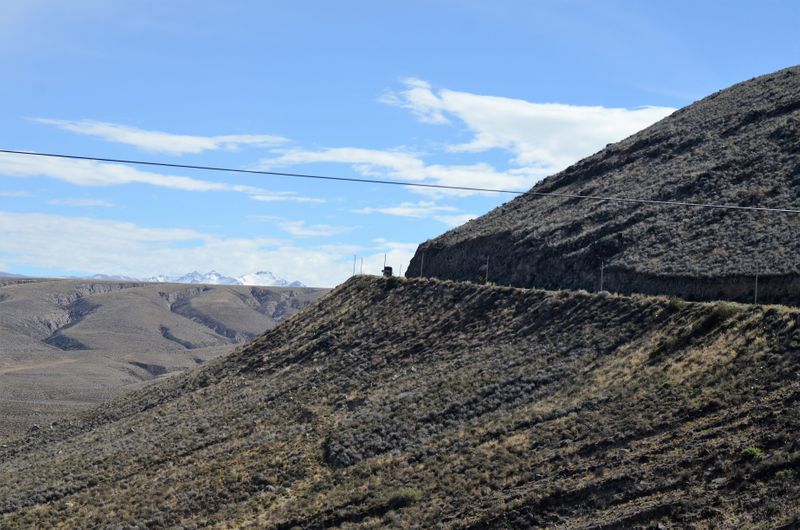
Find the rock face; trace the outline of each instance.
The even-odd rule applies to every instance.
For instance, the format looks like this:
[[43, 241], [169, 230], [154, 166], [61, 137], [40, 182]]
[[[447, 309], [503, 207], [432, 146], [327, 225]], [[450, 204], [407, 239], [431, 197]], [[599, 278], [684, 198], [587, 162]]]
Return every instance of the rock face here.
[[735, 85], [680, 110], [652, 126], [540, 182], [531, 191], [470, 222], [422, 244], [408, 267], [408, 275], [464, 280], [484, 279], [488, 255], [490, 282], [526, 287], [599, 289], [602, 264], [604, 290], [674, 295], [697, 300], [722, 299], [753, 301], [757, 273], [759, 301], [800, 305], [800, 214], [775, 213], [651, 205], [542, 196], [535, 193], [572, 194], [800, 209], [800, 67], [793, 67]]

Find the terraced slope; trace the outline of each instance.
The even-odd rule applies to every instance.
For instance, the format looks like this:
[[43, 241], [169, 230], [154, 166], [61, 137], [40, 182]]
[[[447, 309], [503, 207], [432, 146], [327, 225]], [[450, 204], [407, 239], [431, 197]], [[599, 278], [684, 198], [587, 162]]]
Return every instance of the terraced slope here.
[[161, 284], [75, 280], [45, 280], [5, 278], [0, 283], [0, 442], [35, 425], [44, 425], [76, 410], [94, 405], [117, 394], [127, 387], [139, 385], [161, 375], [190, 368], [231, 350], [233, 346], [250, 340], [322, 295], [326, 290], [315, 289]]
[[800, 311], [778, 307], [691, 303], [665, 299], [517, 289], [438, 281], [357, 277], [236, 352], [108, 403], [73, 420], [0, 447], [0, 527], [224, 527], [253, 525], [268, 528], [506, 528], [510, 527], [607, 528], [661, 525], [668, 528], [789, 528], [800, 523], [800, 407]]
[[794, 67], [748, 81], [706, 97], [623, 141], [616, 143], [537, 184], [531, 191], [481, 217], [422, 244], [408, 267], [407, 275], [462, 280], [484, 279], [489, 256], [489, 279], [500, 284], [527, 287], [600, 289], [600, 267], [605, 263], [603, 288], [613, 291], [676, 295], [687, 299], [753, 301], [756, 273], [759, 277], [759, 301], [800, 305], [800, 214], [769, 214], [725, 210], [680, 208], [538, 196], [534, 192], [604, 196], [754, 206], [800, 208], [800, 67]]

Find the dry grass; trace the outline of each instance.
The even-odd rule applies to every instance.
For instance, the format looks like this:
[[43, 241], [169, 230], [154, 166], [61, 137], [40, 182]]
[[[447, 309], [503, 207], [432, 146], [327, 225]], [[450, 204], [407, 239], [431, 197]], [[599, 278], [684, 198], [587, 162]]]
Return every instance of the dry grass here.
[[[74, 422], [65, 422], [0, 450], [0, 528], [105, 527], [112, 522], [128, 526], [315, 528], [460, 528], [632, 526], [707, 527], [793, 524], [800, 513], [800, 449], [796, 435], [800, 426], [797, 335], [798, 311], [670, 302], [663, 299], [529, 291], [438, 281], [356, 278], [247, 346], [200, 369], [121, 397]], [[751, 446], [763, 451], [763, 459], [742, 458], [742, 451]], [[652, 359], [652, 350], [677, 336], [683, 338]]]

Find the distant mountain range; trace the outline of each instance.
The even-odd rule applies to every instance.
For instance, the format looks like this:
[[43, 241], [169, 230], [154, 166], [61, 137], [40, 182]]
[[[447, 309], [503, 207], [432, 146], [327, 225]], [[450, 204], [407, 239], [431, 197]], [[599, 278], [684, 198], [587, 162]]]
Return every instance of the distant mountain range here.
[[181, 276], [160, 275], [148, 278], [137, 279], [120, 276], [94, 275], [92, 279], [109, 280], [134, 280], [161, 283], [177, 283], [223, 285], [277, 286], [300, 287], [306, 287], [303, 283], [296, 281], [289, 281], [279, 277], [268, 271], [261, 271], [250, 273], [237, 277], [226, 276], [213, 270], [205, 273], [194, 271]]
[[[223, 285], [271, 286], [282, 287], [306, 287], [303, 283], [296, 281], [290, 281], [279, 277], [268, 271], [261, 271], [250, 273], [237, 277], [226, 276], [213, 270], [205, 273], [194, 271], [181, 276], [161, 275], [145, 278], [139, 278], [121, 275], [96, 274], [91, 276], [80, 278], [107, 281], [130, 281], [160, 283], [177, 283]], [[0, 277], [23, 277], [22, 275], [0, 272]]]

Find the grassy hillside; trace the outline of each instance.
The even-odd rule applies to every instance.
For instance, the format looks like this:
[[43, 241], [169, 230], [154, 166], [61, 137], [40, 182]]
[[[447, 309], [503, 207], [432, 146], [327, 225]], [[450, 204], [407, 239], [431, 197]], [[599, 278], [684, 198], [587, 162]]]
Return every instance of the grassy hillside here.
[[276, 528], [381, 528], [627, 527], [662, 524], [667, 527], [791, 527], [800, 517], [800, 408], [800, 311], [776, 307], [517, 289], [438, 281], [357, 277], [236, 352], [108, 403], [91, 412], [0, 447], [0, 528], [181, 526], [185, 528], [245, 526]]
[[800, 215], [713, 209], [680, 208], [535, 195], [541, 193], [601, 196], [800, 209], [800, 65], [777, 72], [750, 80], [704, 98], [623, 141], [614, 144], [537, 184], [531, 191], [481, 217], [421, 245], [408, 268], [407, 275], [469, 280], [485, 277], [487, 255], [490, 259], [489, 278], [497, 283], [526, 287], [599, 289], [601, 264], [605, 263], [604, 288], [612, 291], [675, 295], [687, 299], [753, 301], [756, 273], [759, 277], [760, 301], [800, 305]]
[[45, 425], [76, 410], [91, 406], [118, 394], [124, 388], [131, 388], [163, 375], [197, 366], [262, 333], [320, 296], [327, 290], [318, 289], [162, 284], [76, 280], [47, 280], [4, 278], [0, 284], [0, 441], [27, 430], [34, 424]]

